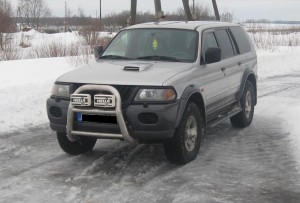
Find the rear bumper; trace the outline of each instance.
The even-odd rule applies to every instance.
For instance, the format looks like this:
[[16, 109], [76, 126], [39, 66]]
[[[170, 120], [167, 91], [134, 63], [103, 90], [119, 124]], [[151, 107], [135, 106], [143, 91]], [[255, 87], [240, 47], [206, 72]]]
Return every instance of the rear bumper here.
[[[133, 139], [140, 140], [161, 140], [165, 139], [170, 138], [174, 135], [175, 131], [175, 124], [179, 107], [180, 100], [176, 101], [177, 102], [166, 104], [151, 104], [147, 105], [137, 104], [128, 106], [127, 108], [123, 110], [123, 115], [130, 135]], [[66, 132], [67, 118], [68, 109], [69, 105], [69, 101], [61, 100], [57, 100], [50, 98], [47, 101], [47, 111], [51, 129], [58, 132]], [[119, 133], [120, 131], [119, 127], [116, 125], [96, 123], [88, 122], [78, 123], [74, 120], [74, 129], [80, 131], [102, 132], [109, 133]], [[139, 119], [139, 115], [144, 113], [154, 113], [157, 117], [157, 122], [150, 124], [145, 124]], [[61, 116], [53, 115], [49, 109], [55, 107], [61, 109]]]

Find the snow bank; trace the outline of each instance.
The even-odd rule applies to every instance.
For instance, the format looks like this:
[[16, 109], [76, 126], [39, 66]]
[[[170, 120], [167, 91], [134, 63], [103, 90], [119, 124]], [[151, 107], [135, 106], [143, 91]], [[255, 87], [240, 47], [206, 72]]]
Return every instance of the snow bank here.
[[14, 46], [20, 50], [21, 54], [21, 58], [24, 59], [32, 58], [32, 54], [33, 56], [37, 50], [43, 50], [43, 48], [52, 44], [57, 44], [62, 47], [69, 47], [73, 44], [83, 45], [85, 42], [83, 38], [76, 33], [75, 32], [69, 33], [61, 33], [51, 34], [41, 33], [37, 31], [33, 30], [31, 30], [27, 32], [23, 32], [13, 33], [11, 37], [14, 39]]
[[[21, 59], [40, 58], [44, 58], [36, 56], [38, 52], [42, 52], [47, 47], [52, 46], [50, 45], [59, 47], [68, 52], [70, 48], [75, 47], [79, 48], [81, 46], [86, 46], [87, 43], [83, 36], [79, 35], [78, 32], [74, 32], [58, 33], [53, 34], [41, 33], [33, 29], [27, 32], [22, 32], [12, 33], [10, 37], [13, 39], [13, 48], [19, 50]], [[99, 34], [99, 38], [108, 37], [112, 38], [116, 33], [101, 32]]]
[[49, 97], [53, 83], [57, 77], [72, 69], [65, 58], [50, 58], [46, 59], [33, 59], [27, 60], [5, 61], [0, 62], [0, 72], [1, 70], [0, 79], [1, 83], [0, 84], [0, 110], [1, 114], [0, 119], [0, 135], [2, 135], [6, 132], [14, 131], [20, 128], [24, 128], [33, 126], [48, 122], [46, 111], [46, 99]]
[[259, 80], [264, 79], [269, 77], [273, 77], [281, 75], [285, 75], [292, 74], [296, 72], [300, 72], [300, 47], [298, 46], [296, 47], [278, 47], [274, 50], [259, 50], [257, 51], [258, 59], [258, 72]]

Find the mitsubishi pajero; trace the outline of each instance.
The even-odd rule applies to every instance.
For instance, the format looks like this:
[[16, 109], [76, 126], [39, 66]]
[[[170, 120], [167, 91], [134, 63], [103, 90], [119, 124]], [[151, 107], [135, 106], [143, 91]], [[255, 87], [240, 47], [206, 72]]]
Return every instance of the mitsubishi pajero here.
[[166, 156], [172, 163], [185, 164], [195, 159], [199, 150], [201, 138], [204, 134], [206, 128], [213, 127], [229, 118], [233, 127], [244, 128], [251, 124], [257, 99], [257, 56], [253, 45], [246, 32], [239, 24], [216, 22], [190, 21], [192, 22], [171, 22], [147, 23], [131, 26], [119, 32], [105, 49], [99, 47], [95, 48], [96, 61], [83, 68], [74, 70], [63, 75], [56, 80], [50, 97], [47, 101], [47, 109], [51, 128], [56, 131], [59, 144], [65, 152], [74, 155], [80, 154], [93, 149], [97, 139], [117, 139], [132, 142], [162, 142]]

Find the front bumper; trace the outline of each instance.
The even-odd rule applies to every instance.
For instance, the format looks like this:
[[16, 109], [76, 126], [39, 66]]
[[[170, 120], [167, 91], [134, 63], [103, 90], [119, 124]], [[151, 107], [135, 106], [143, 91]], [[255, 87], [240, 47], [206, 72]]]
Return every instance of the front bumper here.
[[[133, 104], [129, 106], [122, 110], [122, 112], [127, 130], [130, 137], [136, 140], [161, 140], [165, 139], [170, 138], [174, 135], [175, 131], [175, 125], [180, 102], [179, 99], [173, 103], [163, 104], [150, 104], [146, 105], [142, 104]], [[60, 100], [49, 98], [47, 101], [47, 108], [48, 116], [52, 130], [60, 132], [67, 132], [67, 123], [68, 115], [69, 101], [64, 100]], [[123, 134], [120, 129], [119, 125], [103, 124], [104, 123], [85, 122], [79, 123], [74, 120], [74, 116], [69, 116], [72, 120], [73, 126], [72, 126], [74, 130], [84, 132], [88, 131], [95, 134], [95, 138], [97, 133], [103, 133], [107, 136], [100, 136], [97, 138], [112, 139], [122, 139], [122, 137], [118, 137], [108, 136], [111, 134], [116, 134], [118, 133]], [[145, 123], [140, 119], [140, 115], [150, 113], [156, 116], [157, 121], [150, 124]], [[61, 109], [61, 115], [53, 114], [53, 109]]]
[[[59, 132], [66, 132], [67, 118], [67, 113], [68, 107], [70, 102], [65, 100], [54, 99], [52, 98], [48, 98], [46, 103], [47, 109], [48, 118], [50, 122], [50, 126], [52, 130]], [[60, 113], [54, 113], [54, 110], [58, 111]]]
[[[124, 115], [127, 121], [130, 131], [132, 134], [133, 138], [138, 139], [146, 140], [151, 139], [163, 139], [170, 138], [174, 135], [175, 131], [175, 125], [180, 102], [176, 101], [175, 103], [166, 104], [138, 105], [131, 105], [124, 111]], [[139, 115], [143, 114], [146, 113], [154, 113], [157, 117], [157, 122], [150, 124], [145, 124], [140, 120]]]

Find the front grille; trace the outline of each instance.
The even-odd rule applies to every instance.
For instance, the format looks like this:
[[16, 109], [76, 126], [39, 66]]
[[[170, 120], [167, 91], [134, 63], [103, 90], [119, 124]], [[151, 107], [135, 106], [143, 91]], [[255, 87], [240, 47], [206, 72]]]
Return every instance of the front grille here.
[[133, 86], [123, 86], [119, 85], [117, 86], [112, 86], [114, 87], [118, 90], [121, 97], [122, 101], [127, 101], [129, 98], [135, 87]]
[[59, 118], [60, 117], [62, 117], [62, 111], [59, 107], [53, 106], [51, 106], [49, 110], [51, 116]]
[[[128, 103], [128, 101], [132, 93], [136, 87], [135, 86], [123, 85], [110, 85], [117, 89], [121, 97], [122, 102], [123, 106], [125, 103]], [[88, 94], [90, 94], [92, 98], [97, 94], [106, 94], [110, 95], [111, 93], [103, 91], [85, 91], [81, 93]], [[73, 84], [72, 93], [74, 93], [77, 89], [86, 84]]]

